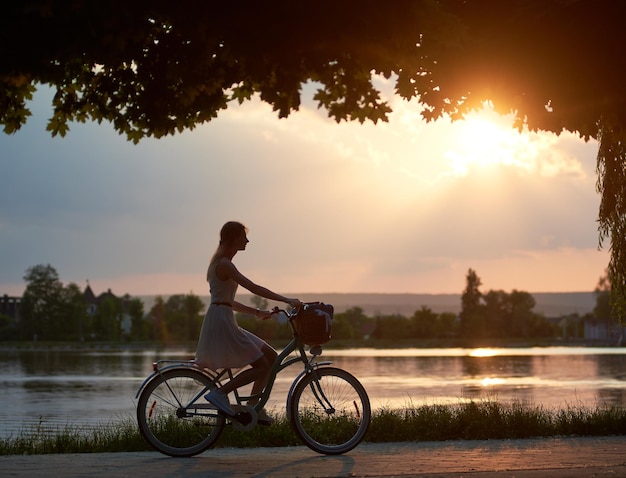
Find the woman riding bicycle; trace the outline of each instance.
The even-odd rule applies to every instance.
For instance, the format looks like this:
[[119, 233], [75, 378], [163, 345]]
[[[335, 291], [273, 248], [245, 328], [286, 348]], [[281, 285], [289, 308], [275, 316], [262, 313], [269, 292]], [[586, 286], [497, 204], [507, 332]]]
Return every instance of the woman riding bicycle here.
[[[238, 222], [231, 221], [224, 224], [220, 232], [220, 242], [208, 266], [207, 277], [210, 287], [211, 301], [203, 322], [196, 352], [196, 361], [200, 366], [214, 370], [229, 368], [235, 369], [251, 365], [218, 389], [213, 390], [204, 397], [223, 413], [234, 417], [235, 411], [231, 408], [228, 398], [229, 393], [253, 381], [251, 396], [259, 394], [265, 387], [271, 367], [277, 356], [276, 351], [264, 341], [250, 332], [238, 326], [234, 316], [234, 311], [251, 314], [260, 319], [267, 319], [271, 317], [271, 312], [252, 308], [234, 300], [238, 285], [257, 295], [267, 299], [287, 303], [294, 308], [300, 305], [299, 299], [288, 298], [256, 284], [239, 272], [231, 261], [236, 253], [245, 249], [248, 242], [246, 226]], [[270, 424], [274, 421], [263, 410], [258, 413], [258, 423]], [[250, 405], [257, 403], [252, 399]]]

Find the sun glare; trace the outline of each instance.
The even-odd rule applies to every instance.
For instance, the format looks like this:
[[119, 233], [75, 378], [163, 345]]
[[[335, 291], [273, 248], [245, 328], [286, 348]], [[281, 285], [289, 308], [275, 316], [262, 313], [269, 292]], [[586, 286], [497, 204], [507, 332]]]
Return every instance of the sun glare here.
[[511, 124], [507, 124], [506, 119], [488, 112], [481, 112], [467, 117], [466, 119], [455, 123], [456, 128], [445, 155], [449, 165], [450, 171], [453, 176], [466, 176], [472, 169], [489, 167], [495, 165], [512, 165], [525, 169], [531, 167], [529, 160], [533, 148], [527, 137], [513, 128]]
[[481, 385], [484, 387], [490, 387], [498, 385], [502, 385], [505, 383], [505, 379], [500, 378], [487, 377], [482, 380], [481, 381]]
[[499, 354], [497, 350], [485, 348], [478, 348], [473, 350], [469, 353], [470, 358], [471, 357], [491, 357], [495, 356]]

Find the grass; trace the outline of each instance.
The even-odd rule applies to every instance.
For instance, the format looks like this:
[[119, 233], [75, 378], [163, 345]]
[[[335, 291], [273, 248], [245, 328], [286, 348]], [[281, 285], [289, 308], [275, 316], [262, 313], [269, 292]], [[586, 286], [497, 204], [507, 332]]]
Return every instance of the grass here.
[[16, 437], [0, 438], [0, 455], [23, 454], [50, 454], [100, 452], [138, 451], [147, 449], [147, 444], [139, 432], [136, 422], [126, 419], [112, 423], [95, 426], [83, 426], [73, 425], [59, 426], [48, 425], [42, 422], [35, 426], [22, 430]]
[[558, 436], [597, 436], [626, 434], [626, 409], [619, 407], [604, 407], [592, 409], [583, 407], [570, 407], [566, 409], [552, 410], [515, 403], [506, 406], [492, 400], [454, 405], [431, 405], [401, 410], [380, 410], [373, 416], [369, 434], [367, 440], [373, 442], [398, 441], [417, 441], [511, 439]]
[[[626, 409], [621, 407], [605, 407], [591, 408], [570, 406], [564, 409], [553, 410], [516, 403], [506, 405], [493, 401], [473, 401], [450, 405], [425, 405], [400, 409], [383, 408], [375, 411], [365, 441], [370, 442], [512, 439], [537, 437], [626, 435]], [[0, 438], [0, 455], [147, 451], [151, 449], [140, 434], [135, 421], [129, 418], [93, 427], [70, 426], [58, 427], [41, 424], [22, 431], [15, 437]], [[217, 443], [217, 447], [229, 447], [292, 446], [301, 444], [291, 429], [287, 419], [281, 415], [271, 427], [258, 426], [247, 432], [238, 431], [230, 427], [226, 428]]]

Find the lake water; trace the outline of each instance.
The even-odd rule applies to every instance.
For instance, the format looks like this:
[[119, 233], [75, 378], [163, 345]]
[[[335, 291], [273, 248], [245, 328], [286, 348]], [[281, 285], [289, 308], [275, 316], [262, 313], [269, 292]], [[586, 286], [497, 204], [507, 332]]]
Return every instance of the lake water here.
[[[377, 349], [325, 350], [320, 360], [328, 360], [356, 375], [368, 391], [373, 407], [403, 408], [425, 404], [444, 403], [454, 404], [469, 400], [496, 399], [501, 402], [517, 401], [546, 408], [610, 405], [626, 406], [626, 348], [556, 347], [535, 348], [467, 349], [456, 348], [438, 349]], [[111, 352], [102, 351], [0, 350], [0, 381], [3, 399], [0, 411], [0, 437], [15, 435], [21, 430], [29, 430], [39, 423], [53, 427], [102, 425], [125, 419], [134, 420], [136, 390], [149, 374], [154, 360], [167, 358], [184, 360], [190, 357], [188, 352], [123, 351]], [[296, 365], [279, 375], [268, 409], [283, 412], [286, 395], [292, 381], [302, 368]]]

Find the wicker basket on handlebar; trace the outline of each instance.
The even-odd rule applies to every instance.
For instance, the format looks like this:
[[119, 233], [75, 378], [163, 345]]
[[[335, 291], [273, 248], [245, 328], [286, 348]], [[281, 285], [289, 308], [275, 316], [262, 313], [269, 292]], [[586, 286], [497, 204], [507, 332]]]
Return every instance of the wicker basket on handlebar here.
[[321, 345], [329, 341], [331, 337], [332, 322], [334, 310], [333, 306], [319, 302], [304, 303], [292, 320], [295, 328], [296, 333], [304, 343], [311, 346]]

